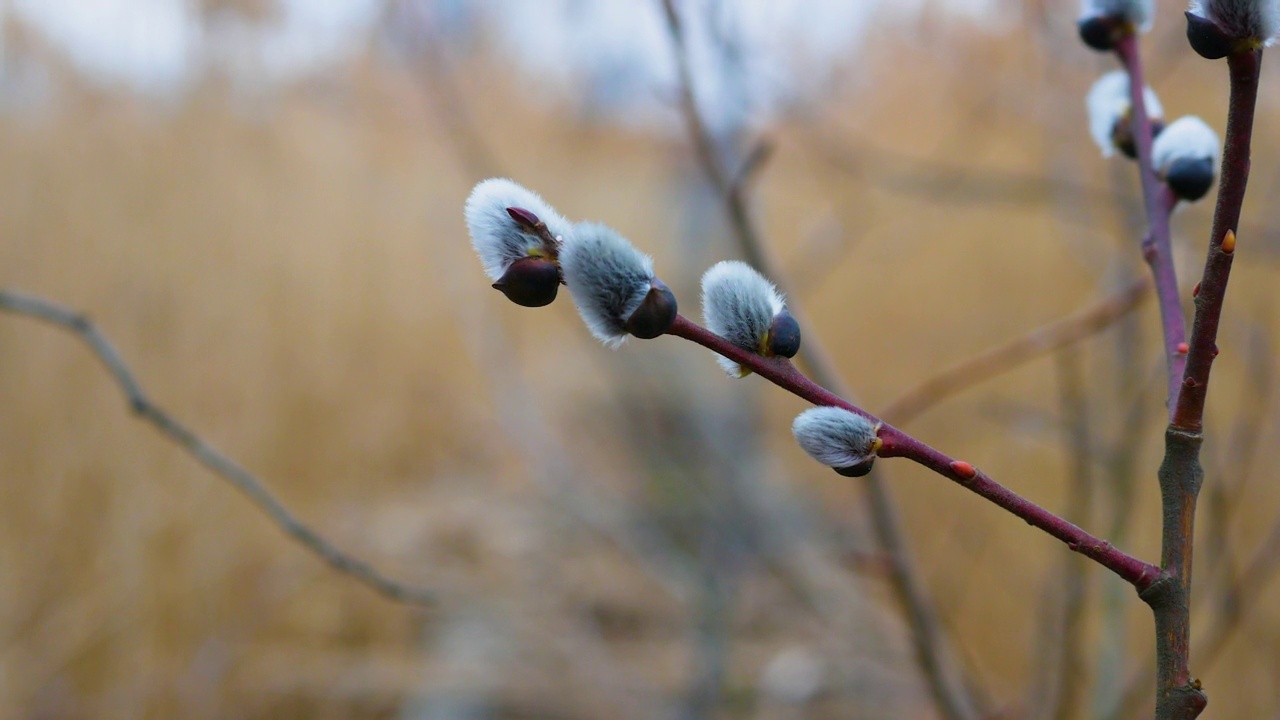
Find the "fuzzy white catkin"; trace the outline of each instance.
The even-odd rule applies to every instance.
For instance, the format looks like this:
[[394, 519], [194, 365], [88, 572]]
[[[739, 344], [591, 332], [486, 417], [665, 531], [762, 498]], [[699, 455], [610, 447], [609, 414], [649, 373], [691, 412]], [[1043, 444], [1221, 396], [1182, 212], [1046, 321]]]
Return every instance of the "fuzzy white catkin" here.
[[[1110, 157], [1117, 151], [1112, 138], [1112, 132], [1116, 122], [1127, 115], [1131, 109], [1130, 88], [1130, 80], [1127, 72], [1123, 70], [1115, 70], [1102, 75], [1093, 85], [1085, 97], [1091, 135], [1099, 147], [1104, 157]], [[1147, 86], [1144, 90], [1144, 103], [1147, 116], [1153, 120], [1163, 118], [1163, 110], [1157, 95]]]
[[640, 252], [615, 231], [600, 223], [584, 222], [575, 225], [560, 252], [560, 261], [565, 281], [582, 318], [593, 335], [608, 347], [615, 348], [621, 345], [628, 335], [626, 323], [643, 301], [651, 288], [654, 275], [652, 259]]
[[1082, 0], [1081, 18], [1088, 18], [1101, 16], [1123, 18], [1143, 32], [1150, 30], [1154, 14], [1154, 0]]
[[875, 426], [866, 418], [844, 409], [827, 406], [811, 408], [798, 415], [793, 423], [793, 434], [801, 448], [818, 462], [833, 468], [843, 468], [852, 466], [864, 461], [871, 454], [876, 435]]
[[464, 214], [473, 247], [480, 258], [486, 274], [495, 282], [500, 279], [513, 262], [530, 256], [532, 251], [542, 247], [543, 241], [537, 236], [523, 231], [506, 210], [511, 207], [523, 208], [535, 214], [547, 227], [553, 236], [564, 238], [570, 233], [572, 225], [536, 193], [506, 178], [491, 178], [477, 184], [466, 201]]
[[[785, 309], [785, 303], [773, 284], [748, 265], [739, 261], [722, 261], [710, 268], [702, 277], [702, 313], [708, 329], [744, 350], [757, 353], [776, 316]], [[717, 354], [717, 362], [730, 376], [741, 377], [745, 374], [739, 364]]]
[[1193, 0], [1190, 4], [1190, 12], [1217, 24], [1229, 38], [1251, 39], [1269, 46], [1273, 44], [1276, 36], [1280, 33], [1280, 0]]
[[1174, 161], [1181, 159], [1208, 159], [1211, 165], [1216, 165], [1220, 144], [1217, 133], [1201, 119], [1195, 116], [1184, 116], [1169, 124], [1156, 138], [1153, 144], [1152, 161], [1157, 171], [1163, 175]]

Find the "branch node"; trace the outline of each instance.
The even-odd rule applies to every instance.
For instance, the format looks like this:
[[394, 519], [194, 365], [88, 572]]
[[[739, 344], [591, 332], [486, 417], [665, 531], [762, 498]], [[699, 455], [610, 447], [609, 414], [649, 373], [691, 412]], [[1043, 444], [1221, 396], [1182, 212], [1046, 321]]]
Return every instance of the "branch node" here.
[[1179, 588], [1179, 581], [1175, 574], [1168, 570], [1162, 570], [1158, 577], [1145, 587], [1138, 590], [1139, 598], [1155, 611], [1177, 597]]

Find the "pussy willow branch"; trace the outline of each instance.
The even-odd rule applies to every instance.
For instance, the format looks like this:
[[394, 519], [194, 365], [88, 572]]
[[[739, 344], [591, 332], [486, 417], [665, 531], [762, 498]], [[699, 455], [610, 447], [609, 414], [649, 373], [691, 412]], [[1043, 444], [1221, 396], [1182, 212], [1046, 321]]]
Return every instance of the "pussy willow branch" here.
[[1189, 671], [1190, 607], [1195, 508], [1203, 477], [1199, 456], [1202, 440], [1203, 415], [1212, 363], [1218, 352], [1216, 337], [1235, 251], [1235, 237], [1250, 170], [1250, 147], [1262, 53], [1258, 50], [1229, 55], [1230, 94], [1219, 190], [1204, 272], [1200, 283], [1182, 385], [1176, 399], [1166, 437], [1166, 452], [1160, 471], [1163, 523], [1161, 564], [1165, 577], [1141, 596], [1153, 609], [1156, 624], [1157, 672], [1156, 716], [1161, 720], [1190, 720], [1200, 715], [1208, 700]]
[[1131, 34], [1118, 41], [1116, 51], [1129, 75], [1132, 112], [1132, 132], [1137, 152], [1137, 161], [1149, 227], [1142, 245], [1143, 256], [1151, 268], [1160, 308], [1168, 375], [1167, 406], [1171, 415], [1176, 403], [1187, 358], [1182, 348], [1186, 340], [1185, 317], [1182, 309], [1172, 251], [1169, 218], [1177, 200], [1156, 174], [1152, 161], [1153, 127], [1145, 106], [1145, 87], [1144, 71], [1137, 34]]
[[912, 387], [885, 406], [880, 413], [883, 417], [900, 425], [908, 423], [941, 401], [978, 383], [1004, 373], [1027, 362], [1083, 340], [1103, 330], [1140, 306], [1147, 297], [1152, 284], [1150, 277], [1144, 276], [1133, 281], [1117, 292], [1072, 315], [1035, 329], [1015, 339], [952, 366]]
[[299, 519], [252, 474], [151, 401], [129, 367], [112, 344], [86, 316], [46, 299], [0, 288], [0, 311], [28, 317], [48, 323], [75, 335], [85, 343], [116, 381], [134, 413], [149, 423], [207, 468], [239, 490], [275, 524], [285, 533], [337, 571], [348, 575], [389, 599], [409, 604], [433, 607], [439, 602], [435, 593], [388, 578], [367, 563], [344, 552]]
[[[1234, 255], [1234, 237], [1237, 231], [1251, 164], [1250, 149], [1262, 54], [1260, 50], [1229, 56], [1228, 63], [1231, 89], [1219, 189], [1204, 272], [1195, 302], [1195, 310], [1183, 384], [1172, 418], [1172, 426], [1184, 431], [1200, 432], [1211, 366], [1218, 352], [1216, 341], [1220, 318]], [[1223, 242], [1229, 232], [1232, 236], [1233, 244], [1225, 250]]]
[[[979, 715], [960, 675], [960, 670], [946, 653], [942, 627], [932, 601], [909, 554], [906, 538], [889, 489], [877, 470], [863, 478], [874, 534], [888, 561], [889, 576], [894, 590], [905, 611], [918, 661], [936, 702], [947, 720], [976, 720]], [[782, 292], [787, 293], [778, 264], [774, 261], [753, 220], [744, 194], [746, 177], [763, 157], [752, 152], [738, 170], [731, 174], [717, 152], [715, 138], [702, 116], [694, 94], [693, 75], [683, 26], [673, 0], [662, 0], [662, 7], [672, 42], [679, 80], [680, 108], [701, 166], [721, 195], [731, 227], [748, 262], [773, 280]], [[807, 340], [804, 363], [821, 383], [848, 393], [825, 347], [811, 334]], [[794, 294], [790, 295], [789, 310], [802, 326], [806, 326], [804, 314], [796, 304]]]
[[[1160, 578], [1160, 569], [1125, 553], [1103, 540], [1009, 490], [973, 466], [946, 455], [885, 422], [877, 433], [883, 444], [878, 453], [880, 457], [901, 457], [917, 463], [959, 484], [1067, 544], [1070, 549], [1091, 559], [1110, 570], [1142, 592]], [[785, 358], [766, 358], [743, 350], [717, 335], [679, 315], [668, 333], [695, 342], [736, 362], [791, 393], [816, 405], [841, 407], [880, 424], [880, 419], [810, 380]]]

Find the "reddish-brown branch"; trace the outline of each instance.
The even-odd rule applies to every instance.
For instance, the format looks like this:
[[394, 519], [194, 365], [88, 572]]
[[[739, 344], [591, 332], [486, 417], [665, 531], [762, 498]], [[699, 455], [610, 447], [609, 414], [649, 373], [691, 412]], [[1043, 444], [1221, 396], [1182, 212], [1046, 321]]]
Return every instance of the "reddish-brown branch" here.
[[[1195, 302], [1196, 308], [1189, 346], [1185, 376], [1172, 419], [1175, 427], [1196, 433], [1201, 429], [1203, 413], [1212, 362], [1217, 354], [1216, 337], [1235, 250], [1234, 242], [1250, 169], [1250, 147], [1262, 53], [1258, 50], [1228, 57], [1231, 90], [1219, 190], [1204, 272]], [[1233, 236], [1228, 250], [1223, 243], [1229, 232]]]
[[1186, 341], [1186, 323], [1179, 295], [1177, 278], [1172, 254], [1169, 219], [1177, 199], [1157, 175], [1152, 162], [1153, 126], [1145, 106], [1145, 79], [1137, 35], [1131, 34], [1117, 41], [1116, 51], [1127, 70], [1130, 78], [1131, 119], [1144, 202], [1149, 228], [1142, 245], [1143, 256], [1151, 268], [1160, 308], [1167, 367], [1167, 405], [1171, 413], [1176, 401], [1186, 362], [1183, 346]]
[[1235, 235], [1249, 175], [1251, 135], [1260, 69], [1261, 49], [1228, 56], [1231, 91], [1219, 191], [1204, 273], [1200, 284], [1185, 371], [1166, 435], [1166, 453], [1159, 473], [1162, 498], [1163, 520], [1161, 569], [1164, 577], [1141, 595], [1153, 609], [1156, 627], [1156, 666], [1157, 674], [1156, 717], [1161, 720], [1192, 720], [1202, 712], [1208, 701], [1189, 669], [1190, 609], [1195, 508], [1203, 477], [1199, 456], [1202, 439], [1203, 415], [1210, 372], [1217, 353], [1216, 338], [1235, 249]]
[[[913, 461], [959, 484], [1067, 544], [1070, 549], [1086, 556], [1112, 571], [1142, 592], [1160, 578], [1159, 568], [1120, 551], [1112, 545], [1018, 495], [967, 463], [952, 458], [888, 424], [883, 424], [878, 434], [883, 443], [879, 453], [880, 457], [902, 457]], [[810, 380], [785, 358], [766, 358], [744, 350], [682, 316], [678, 316], [668, 333], [694, 342], [727, 357], [795, 395], [817, 405], [841, 407], [878, 423], [880, 419]]]

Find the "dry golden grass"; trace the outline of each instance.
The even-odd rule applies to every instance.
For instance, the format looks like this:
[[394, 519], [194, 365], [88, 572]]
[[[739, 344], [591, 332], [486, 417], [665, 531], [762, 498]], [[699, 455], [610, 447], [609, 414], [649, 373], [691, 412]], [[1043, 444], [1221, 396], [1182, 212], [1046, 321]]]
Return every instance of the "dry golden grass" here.
[[[302, 87], [255, 109], [211, 83], [173, 113], [126, 99], [74, 90], [57, 109], [0, 119], [0, 284], [54, 298], [93, 315], [159, 402], [253, 470], [314, 526], [396, 577], [443, 590], [445, 605], [429, 612], [393, 605], [328, 569], [286, 539], [231, 489], [127, 413], [120, 395], [90, 355], [68, 336], [11, 316], [0, 327], [0, 718], [439, 717], [443, 701], [484, 703], [500, 717], [652, 717], [683, 693], [697, 672], [698, 550], [735, 529], [715, 509], [735, 492], [813, 520], [752, 542], [773, 548], [737, 573], [724, 717], [929, 717], [930, 707], [881, 577], [850, 559], [849, 547], [868, 548], [856, 488], [810, 464], [792, 445], [786, 427], [800, 403], [750, 380], [730, 384], [702, 353], [667, 338], [610, 353], [591, 343], [565, 300], [539, 312], [510, 306], [488, 289], [467, 245], [460, 206], [477, 177], [407, 75], [370, 62], [330, 85]], [[944, 53], [879, 62], [856, 97], [774, 130], [779, 149], [758, 184], [758, 211], [814, 323], [871, 410], [934, 371], [1082, 306], [1138, 266], [1131, 168], [1101, 163], [1084, 133], [1079, 98], [1099, 66], [1067, 42], [970, 45], [957, 33]], [[518, 90], [484, 84], [483, 58], [463, 75], [480, 137], [509, 172], [573, 216], [605, 219], [652, 252], [691, 312], [700, 268], [731, 252], [720, 227], [689, 237], [697, 170], [684, 143], [587, 126], [525, 105]], [[1056, 543], [940, 479], [894, 462], [890, 467], [918, 561], [970, 666], [996, 706], [1020, 718], [1041, 652], [1042, 602], [1067, 553]], [[943, 405], [911, 428], [1050, 508], [1062, 508], [1068, 480], [1054, 362], [1042, 359]], [[1133, 447], [1136, 504], [1122, 545], [1145, 558], [1156, 556], [1160, 359], [1153, 306], [1079, 348], [1097, 441], [1112, 454], [1144, 382], [1149, 413]], [[1244, 232], [1211, 401], [1210, 482], [1244, 480], [1228, 442], [1277, 359], [1249, 339], [1277, 337], [1275, 254]], [[1273, 583], [1217, 664], [1202, 673], [1215, 717], [1272, 717], [1279, 711], [1280, 617]], [[1265, 450], [1276, 446], [1276, 411], [1266, 403], [1253, 423], [1262, 449], [1227, 527], [1202, 516], [1201, 538], [1226, 537], [1238, 572], [1280, 513]], [[755, 689], [761, 668], [789, 647], [803, 647], [828, 662], [828, 691], [804, 711], [774, 708]], [[1153, 64], [1167, 108], [1203, 114], [1219, 128], [1225, 81], [1217, 66], [1161, 57]], [[1246, 224], [1265, 229], [1274, 215], [1277, 104], [1264, 99]], [[1145, 608], [1127, 593], [1126, 672], [1149, 660], [1151, 627]], [[982, 200], [992, 177], [1056, 175], [1093, 192], [1090, 200], [1018, 179]], [[1176, 235], [1200, 252], [1211, 209], [1203, 204], [1176, 216]], [[882, 151], [855, 176], [832, 161], [837, 147], [854, 154], [870, 137]], [[1087, 689], [1096, 681], [1097, 602], [1086, 615]], [[1201, 631], [1215, 612], [1222, 580], [1198, 588]], [[969, 170], [959, 181], [935, 183], [913, 161]], [[1128, 381], [1115, 368], [1123, 336], [1140, 340]], [[1085, 525], [1101, 531], [1112, 521], [1109, 489]], [[745, 456], [720, 476], [715, 458]], [[1104, 575], [1088, 570], [1095, 600]], [[1196, 567], [1206, 583], [1220, 564]], [[1010, 186], [1030, 199], [1006, 203]]]

